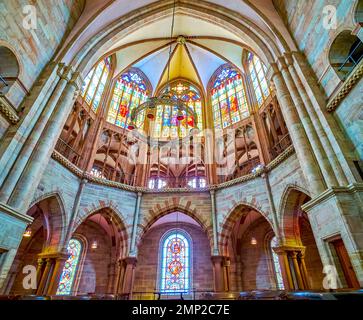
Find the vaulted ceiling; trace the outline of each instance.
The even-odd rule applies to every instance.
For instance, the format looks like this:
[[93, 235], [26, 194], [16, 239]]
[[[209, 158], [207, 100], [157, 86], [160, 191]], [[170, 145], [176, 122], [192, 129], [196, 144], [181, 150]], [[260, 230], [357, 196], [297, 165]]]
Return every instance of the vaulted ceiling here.
[[[181, 14], [175, 17], [173, 37], [170, 37], [172, 18], [168, 17], [147, 25], [127, 36], [112, 46], [110, 52], [115, 52], [117, 59], [116, 76], [133, 66], [140, 69], [149, 79], [155, 92], [167, 82], [168, 76], [170, 80], [181, 78], [187, 79], [197, 84], [202, 88], [206, 89], [209, 81], [215, 70], [223, 64], [230, 63], [242, 70], [242, 51], [245, 46], [236, 36], [213, 24]], [[168, 63], [170, 55], [170, 70], [168, 70]]]

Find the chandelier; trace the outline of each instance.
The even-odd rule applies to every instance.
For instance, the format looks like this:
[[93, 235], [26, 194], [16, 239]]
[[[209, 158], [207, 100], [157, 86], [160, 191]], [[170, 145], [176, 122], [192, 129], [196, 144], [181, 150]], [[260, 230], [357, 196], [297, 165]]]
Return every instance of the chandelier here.
[[[167, 69], [167, 84], [165, 92], [158, 96], [150, 97], [146, 102], [135, 108], [131, 111], [130, 118], [130, 122], [127, 128], [132, 131], [137, 128], [136, 121], [139, 115], [146, 111], [146, 117], [151, 121], [155, 120], [156, 111], [159, 106], [164, 107], [177, 108], [177, 119], [179, 123], [188, 115], [193, 115], [194, 120], [193, 127], [191, 130], [192, 134], [197, 127], [198, 123], [198, 117], [196, 113], [193, 109], [186, 105], [184, 101], [179, 97], [171, 92], [170, 81], [170, 65], [172, 52], [173, 34], [174, 33], [175, 15], [176, 1], [174, 0], [171, 29], [169, 51]], [[177, 41], [180, 45], [185, 43], [185, 39], [183, 36], [179, 36]]]

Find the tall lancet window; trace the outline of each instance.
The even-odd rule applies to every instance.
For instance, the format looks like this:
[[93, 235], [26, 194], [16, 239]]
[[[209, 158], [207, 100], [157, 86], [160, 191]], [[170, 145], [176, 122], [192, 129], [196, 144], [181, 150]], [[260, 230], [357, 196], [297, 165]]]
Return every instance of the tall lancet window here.
[[164, 293], [174, 293], [189, 292], [191, 288], [191, 239], [186, 233], [180, 230], [172, 230], [165, 235], [162, 239], [161, 244], [160, 285], [160, 291]]
[[216, 71], [215, 75], [212, 78], [211, 96], [214, 120], [215, 128], [222, 129], [226, 128], [242, 120], [250, 115], [243, 81], [240, 72], [228, 65], [226, 65]]
[[109, 57], [99, 62], [91, 71], [90, 71], [85, 79], [84, 84], [82, 88], [82, 96], [87, 104], [92, 108], [95, 113], [98, 109], [104, 89], [109, 75], [111, 61], [110, 57]]
[[273, 248], [278, 246], [277, 239], [276, 237], [273, 237], [271, 241], [271, 249], [273, 261], [275, 275], [276, 279], [277, 289], [282, 290], [284, 290], [284, 286], [281, 269], [278, 256], [275, 252]]
[[[183, 80], [178, 80], [170, 83], [170, 93], [173, 100], [181, 99], [185, 104], [188, 107], [187, 110], [178, 110], [178, 105], [160, 105], [157, 107], [153, 130], [153, 135], [154, 137], [163, 139], [183, 137], [187, 136], [190, 132], [190, 130], [196, 127], [200, 130], [203, 130], [202, 104], [202, 100], [200, 92], [197, 88], [188, 82]], [[178, 111], [182, 112], [183, 116], [182, 120], [178, 120]], [[165, 93], [168, 88], [166, 88], [160, 92]]]
[[270, 89], [267, 82], [266, 77], [266, 72], [267, 70], [265, 66], [257, 56], [251, 53], [248, 53], [247, 58], [247, 64], [253, 86], [257, 100], [258, 106], [261, 106], [270, 94]]
[[72, 294], [77, 272], [78, 272], [79, 264], [83, 248], [81, 242], [76, 239], [71, 239], [68, 246], [67, 250], [69, 255], [62, 272], [60, 280], [57, 291], [56, 295], [68, 295]]
[[[107, 121], [123, 128], [126, 128], [131, 121], [130, 117], [131, 115], [131, 111], [146, 101], [151, 90], [145, 75], [143, 75], [141, 71], [132, 69], [120, 76], [116, 82], [107, 118]], [[142, 129], [145, 117], [145, 110], [140, 112], [136, 120], [136, 124], [137, 128]]]

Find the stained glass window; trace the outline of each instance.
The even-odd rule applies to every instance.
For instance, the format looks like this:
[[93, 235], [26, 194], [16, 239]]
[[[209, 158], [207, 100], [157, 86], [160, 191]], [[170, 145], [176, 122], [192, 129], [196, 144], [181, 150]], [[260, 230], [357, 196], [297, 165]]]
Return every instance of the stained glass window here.
[[85, 80], [84, 84], [82, 88], [82, 96], [88, 105], [92, 107], [93, 111], [97, 112], [101, 99], [108, 77], [110, 70], [110, 56], [97, 64], [88, 74]]
[[151, 189], [163, 189], [167, 185], [166, 181], [160, 178], [151, 178], [148, 183], [148, 187]]
[[69, 256], [67, 260], [63, 269], [57, 291], [56, 295], [71, 295], [74, 283], [74, 282], [78, 268], [78, 263], [79, 265], [80, 258], [82, 251], [82, 245], [80, 241], [76, 239], [71, 239], [67, 249]]
[[260, 107], [266, 99], [270, 94], [270, 90], [266, 78], [266, 72], [267, 70], [265, 66], [255, 54], [249, 53], [247, 60], [248, 65], [248, 69], [250, 73], [251, 79], [256, 96], [257, 102]]
[[245, 91], [241, 74], [236, 70], [229, 66], [225, 66], [217, 75], [214, 82], [211, 93], [213, 113], [214, 118], [215, 128], [223, 129], [236, 123], [249, 116], [249, 110]]
[[202, 177], [192, 177], [188, 182], [188, 186], [192, 188], [205, 188], [206, 186], [206, 178]]
[[[173, 99], [181, 99], [189, 107], [187, 111], [181, 110], [184, 117], [180, 122], [177, 118], [179, 110], [177, 106], [159, 106], [157, 107], [155, 120], [153, 124], [153, 137], [163, 139], [183, 137], [187, 136], [190, 132], [190, 130], [196, 127], [196, 121], [198, 130], [203, 130], [202, 101], [200, 93], [197, 88], [185, 81], [178, 81], [170, 84], [170, 92], [172, 95]], [[165, 92], [166, 88], [161, 93], [161, 94]], [[197, 119], [193, 119], [196, 115]]]
[[[127, 127], [130, 122], [131, 111], [136, 108], [147, 100], [149, 92], [144, 77], [135, 71], [128, 71], [120, 76], [116, 83], [107, 118], [107, 121], [123, 128]], [[145, 110], [138, 115], [136, 122], [136, 127], [142, 129], [145, 117]]]
[[160, 286], [161, 292], [167, 293], [180, 292], [188, 292], [191, 287], [190, 278], [190, 245], [188, 239], [184, 235], [179, 232], [175, 231], [164, 240], [162, 246], [162, 252]]
[[273, 249], [274, 247], [278, 246], [277, 239], [276, 237], [273, 237], [271, 241], [271, 248], [273, 261], [277, 287], [280, 290], [284, 290], [284, 286], [281, 269], [279, 260], [278, 256]]

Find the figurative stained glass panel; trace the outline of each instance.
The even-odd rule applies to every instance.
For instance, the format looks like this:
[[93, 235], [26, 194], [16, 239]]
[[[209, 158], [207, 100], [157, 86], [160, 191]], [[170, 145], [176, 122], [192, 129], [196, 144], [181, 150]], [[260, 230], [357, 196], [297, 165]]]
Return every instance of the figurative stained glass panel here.
[[249, 110], [246, 95], [244, 88], [241, 74], [234, 69], [228, 66], [225, 66], [216, 77], [215, 81], [212, 88], [211, 96], [214, 120], [215, 128], [226, 128], [236, 123], [249, 116]]
[[[137, 72], [129, 71], [120, 76], [116, 82], [109, 110], [107, 117], [107, 121], [123, 128], [127, 127], [131, 121], [130, 116], [132, 110], [136, 108], [147, 100], [149, 94], [145, 80]], [[136, 119], [136, 124], [137, 128], [142, 129], [145, 117], [145, 111], [139, 113]]]
[[267, 83], [266, 76], [266, 71], [267, 71], [265, 66], [255, 54], [249, 53], [247, 59], [248, 65], [248, 69], [250, 73], [252, 83], [256, 96], [257, 102], [260, 107], [270, 94], [270, 90]]
[[[192, 85], [183, 81], [178, 81], [171, 84], [170, 91], [173, 100], [181, 99], [185, 103], [188, 108], [187, 110], [180, 110], [183, 115], [183, 119], [178, 121], [178, 109], [177, 105], [169, 106], [171, 105], [158, 106], [155, 119], [153, 125], [152, 135], [156, 138], [166, 139], [171, 138], [182, 138], [188, 135], [191, 129], [196, 127], [200, 130], [203, 130], [202, 102], [200, 92]], [[160, 93], [166, 93], [166, 88], [165, 90]]]
[[71, 239], [67, 249], [69, 256], [67, 260], [63, 269], [57, 291], [56, 295], [70, 295], [72, 292], [74, 282], [77, 271], [80, 258], [82, 250], [82, 245], [80, 241], [76, 239]]
[[82, 96], [84, 100], [92, 109], [95, 113], [97, 111], [101, 100], [102, 96], [108, 77], [110, 69], [110, 57], [109, 57], [99, 62], [91, 71], [90, 71], [85, 80], [84, 84], [82, 88]]
[[166, 293], [181, 292], [188, 292], [190, 289], [190, 250], [189, 243], [186, 237], [178, 232], [173, 233], [164, 240], [162, 250], [161, 284], [160, 288], [162, 292]]
[[284, 286], [281, 269], [278, 256], [273, 249], [275, 247], [278, 245], [276, 236], [271, 241], [271, 248], [273, 261], [275, 274], [276, 278], [277, 288], [281, 290], [284, 290]]

